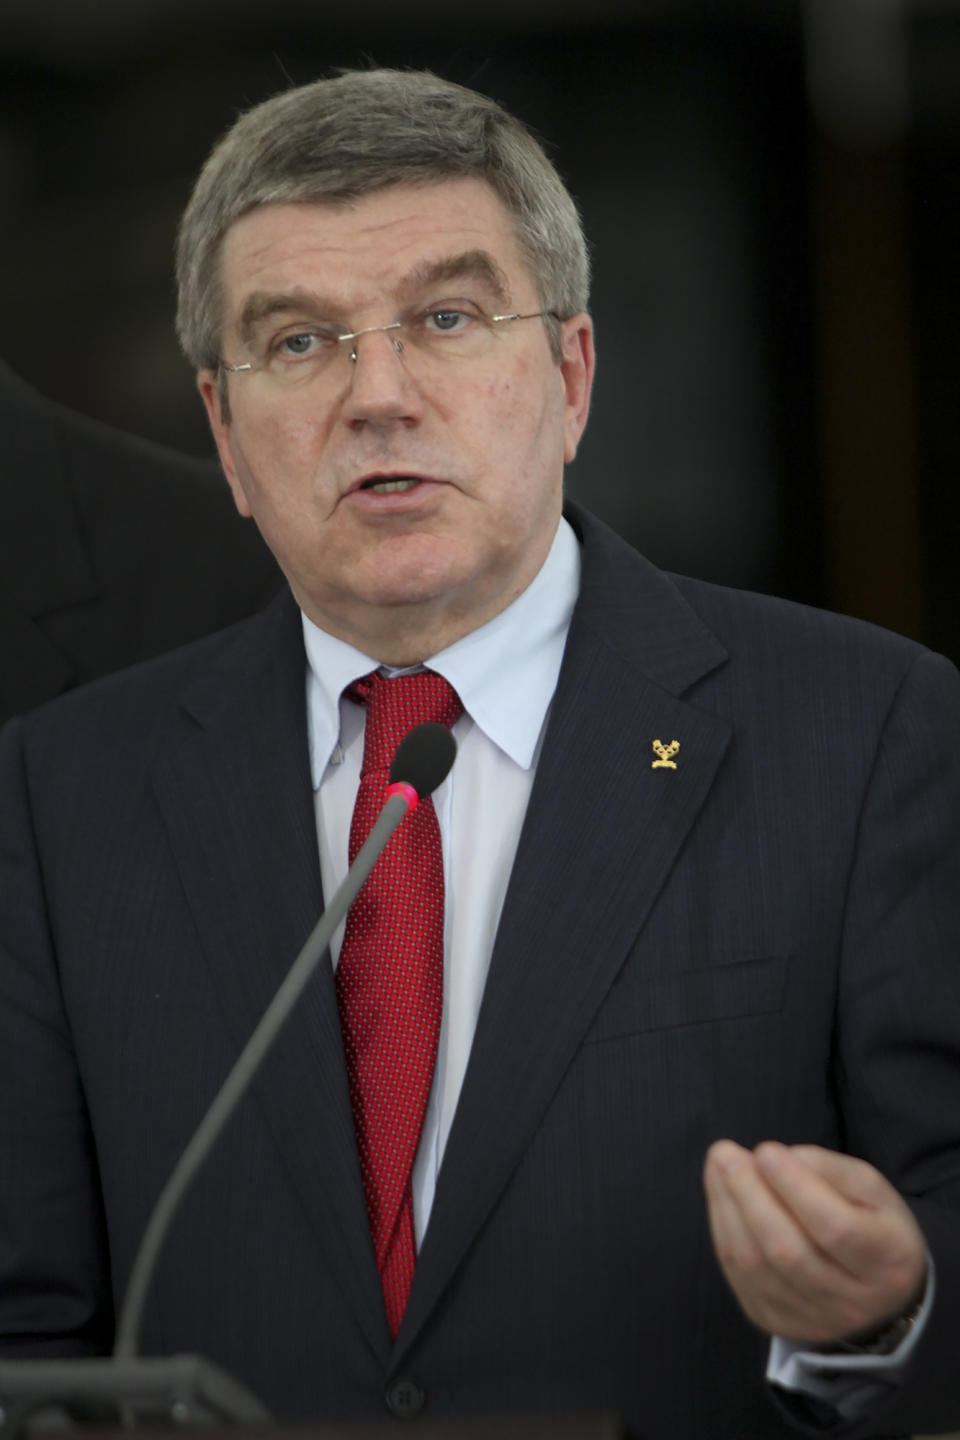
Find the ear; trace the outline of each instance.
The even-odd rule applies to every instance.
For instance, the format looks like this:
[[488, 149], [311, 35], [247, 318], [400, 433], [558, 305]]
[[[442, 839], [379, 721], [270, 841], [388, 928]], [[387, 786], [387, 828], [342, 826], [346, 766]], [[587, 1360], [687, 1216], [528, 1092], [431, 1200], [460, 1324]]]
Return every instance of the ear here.
[[592, 320], [586, 313], [579, 313], [563, 323], [563, 354], [560, 365], [565, 391], [565, 442], [564, 457], [567, 464], [574, 459], [588, 417], [595, 365], [594, 341]]
[[230, 421], [224, 416], [218, 372], [213, 369], [204, 369], [197, 373], [197, 385], [203, 400], [223, 471], [230, 487], [237, 510], [243, 517], [250, 518], [252, 513], [237, 472], [233, 454]]

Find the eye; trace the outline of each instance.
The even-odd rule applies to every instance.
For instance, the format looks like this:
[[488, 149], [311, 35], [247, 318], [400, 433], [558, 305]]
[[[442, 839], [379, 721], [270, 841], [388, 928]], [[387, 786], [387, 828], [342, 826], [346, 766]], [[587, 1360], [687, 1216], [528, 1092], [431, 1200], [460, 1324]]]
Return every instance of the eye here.
[[479, 320], [477, 314], [464, 308], [452, 306], [442, 306], [429, 310], [423, 317], [423, 324], [429, 333], [440, 335], [452, 335], [463, 333]]
[[310, 329], [297, 331], [285, 334], [274, 340], [270, 348], [272, 353], [279, 358], [296, 360], [329, 354], [337, 345], [337, 334], [332, 330], [322, 327], [311, 327]]
[[308, 353], [316, 342], [316, 336], [309, 332], [305, 332], [285, 337], [280, 343], [281, 351], [298, 357]]

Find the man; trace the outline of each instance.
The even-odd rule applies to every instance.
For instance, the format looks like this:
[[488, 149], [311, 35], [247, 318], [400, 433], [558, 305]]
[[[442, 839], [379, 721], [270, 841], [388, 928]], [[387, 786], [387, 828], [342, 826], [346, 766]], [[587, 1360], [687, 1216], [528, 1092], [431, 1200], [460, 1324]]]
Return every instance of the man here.
[[[2, 1110], [0, 1240], [0, 1324], [8, 1352], [105, 1350], [134, 1252], [155, 1196], [322, 906], [346, 870], [378, 705], [391, 686], [437, 688], [460, 752], [423, 823], [443, 867], [401, 904], [363, 898], [256, 1085], [182, 1207], [153, 1285], [143, 1335], [148, 1351], [199, 1350], [228, 1368], [281, 1414], [336, 1416], [614, 1411], [649, 1438], [795, 1434], [785, 1410], [815, 1431], [885, 1435], [958, 1423], [953, 1351], [960, 1291], [958, 1002], [957, 677], [947, 662], [869, 626], [660, 574], [581, 510], [561, 519], [562, 473], [585, 426], [594, 366], [585, 250], [574, 206], [536, 142], [493, 102], [425, 75], [370, 71], [288, 92], [243, 116], [208, 160], [184, 218], [179, 246], [180, 325], [238, 510], [255, 517], [292, 591], [256, 620], [11, 726], [1, 748], [4, 935], [0, 983]], [[383, 988], [404, 980], [440, 893], [443, 955], [440, 1033], [418, 1047], [421, 1020]], [[407, 1093], [422, 1084], [422, 1049], [432, 1065], [406, 1170], [397, 1161]], [[404, 1043], [368, 1051], [364, 1028], [395, 1025]], [[384, 1185], [400, 1195], [397, 1218], [381, 1229]], [[435, 1020], [435, 974], [412, 981]]]
[[4, 520], [0, 530], [0, 723], [81, 683], [176, 647], [255, 612], [275, 593], [279, 580], [270, 555], [256, 534], [237, 520], [213, 466], [113, 430], [48, 401], [0, 362], [0, 488]]

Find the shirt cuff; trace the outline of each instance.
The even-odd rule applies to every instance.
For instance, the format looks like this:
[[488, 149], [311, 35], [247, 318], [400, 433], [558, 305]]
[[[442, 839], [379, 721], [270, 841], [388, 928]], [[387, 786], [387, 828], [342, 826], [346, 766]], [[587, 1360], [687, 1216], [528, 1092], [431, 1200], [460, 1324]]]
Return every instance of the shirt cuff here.
[[820, 1353], [776, 1336], [772, 1337], [766, 1372], [767, 1381], [790, 1391], [828, 1403], [846, 1420], [858, 1419], [900, 1382], [903, 1371], [926, 1325], [935, 1296], [935, 1274], [932, 1260], [928, 1254], [926, 1286], [917, 1318], [896, 1349], [888, 1355], [858, 1354], [854, 1352]]

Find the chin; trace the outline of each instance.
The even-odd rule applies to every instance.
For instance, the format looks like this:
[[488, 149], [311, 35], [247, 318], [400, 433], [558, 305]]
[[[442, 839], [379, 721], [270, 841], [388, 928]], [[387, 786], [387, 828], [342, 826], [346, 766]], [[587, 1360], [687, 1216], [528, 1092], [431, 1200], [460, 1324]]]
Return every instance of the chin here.
[[410, 543], [396, 543], [380, 549], [368, 562], [356, 578], [367, 592], [365, 597], [371, 604], [390, 605], [426, 603], [454, 593], [474, 578], [479, 568], [477, 556], [465, 554], [457, 542], [440, 541], [420, 535], [412, 538]]
[[452, 595], [461, 587], [457, 582], [436, 578], [428, 581], [422, 574], [411, 576], [405, 580], [397, 578], [382, 581], [368, 591], [363, 597], [368, 604], [385, 609], [393, 608], [426, 606]]

